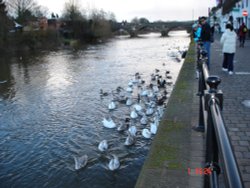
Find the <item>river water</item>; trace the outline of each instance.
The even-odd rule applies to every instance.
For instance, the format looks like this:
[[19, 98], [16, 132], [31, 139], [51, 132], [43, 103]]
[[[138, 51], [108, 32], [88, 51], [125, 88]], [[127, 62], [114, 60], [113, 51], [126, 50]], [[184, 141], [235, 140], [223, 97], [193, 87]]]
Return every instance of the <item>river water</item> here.
[[[150, 79], [150, 75], [158, 68], [162, 74], [168, 69], [174, 83], [182, 64], [176, 56], [181, 56], [178, 51], [187, 49], [190, 40], [184, 31], [172, 32], [172, 37], [161, 38], [159, 34], [152, 34], [144, 35], [139, 38], [118, 37], [104, 44], [90, 45], [84, 50], [73, 51], [69, 50], [62, 50], [32, 54], [20, 54], [15, 57], [0, 57], [0, 68], [0, 187], [7, 188], [12, 187], [16, 188], [53, 187], [61, 188], [65, 187], [100, 188], [107, 188], [112, 187], [127, 188], [134, 187], [144, 161], [151, 145], [152, 139], [144, 139], [139, 134], [136, 144], [130, 147], [124, 147], [125, 136], [114, 129], [107, 129], [102, 124], [103, 117], [111, 113], [115, 117], [114, 122], [129, 115], [129, 108], [120, 104], [116, 110], [109, 112], [108, 105], [111, 100], [112, 96], [100, 97], [100, 89], [110, 92], [119, 86], [126, 88], [128, 83], [136, 72], [140, 73], [147, 83]], [[86, 167], [79, 170], [74, 169], [74, 156], [80, 156], [87, 154], [89, 159]], [[121, 166], [117, 171], [111, 171], [107, 169], [110, 154], [115, 154], [119, 157]], [[99, 142], [106, 138], [109, 143], [109, 151], [101, 154], [97, 148]], [[173, 86], [169, 86], [170, 92]]]

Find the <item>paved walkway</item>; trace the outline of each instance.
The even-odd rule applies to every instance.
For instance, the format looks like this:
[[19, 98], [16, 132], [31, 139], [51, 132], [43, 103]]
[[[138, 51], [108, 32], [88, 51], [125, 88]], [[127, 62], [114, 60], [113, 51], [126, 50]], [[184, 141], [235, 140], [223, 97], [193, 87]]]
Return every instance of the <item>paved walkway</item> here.
[[234, 75], [229, 75], [221, 70], [222, 66], [223, 55], [221, 50], [221, 46], [219, 42], [219, 36], [217, 36], [217, 40], [211, 45], [211, 66], [210, 75], [217, 75], [223, 80], [219, 86], [223, 93], [224, 100], [223, 109], [223, 115], [233, 148], [240, 170], [244, 183], [246, 188], [250, 186], [250, 108], [243, 105], [243, 100], [250, 100], [250, 41], [248, 40], [246, 41], [245, 48], [241, 48], [237, 47], [237, 51], [235, 55], [234, 67]]

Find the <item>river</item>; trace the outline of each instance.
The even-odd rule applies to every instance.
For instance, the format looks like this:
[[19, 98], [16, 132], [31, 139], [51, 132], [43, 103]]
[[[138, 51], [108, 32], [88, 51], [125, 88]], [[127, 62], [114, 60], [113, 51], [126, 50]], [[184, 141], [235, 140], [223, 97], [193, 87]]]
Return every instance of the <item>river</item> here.
[[[44, 51], [34, 54], [20, 54], [15, 57], [0, 57], [0, 165], [0, 187], [7, 188], [33, 188], [37, 187], [62, 188], [66, 187], [103, 188], [115, 187], [124, 188], [129, 188], [134, 186], [153, 139], [144, 139], [139, 134], [135, 146], [125, 147], [124, 143], [126, 136], [113, 129], [105, 128], [102, 124], [103, 117], [110, 113], [116, 117], [115, 121], [129, 115], [129, 108], [120, 104], [113, 112], [109, 112], [108, 105], [111, 100], [111, 96], [100, 97], [100, 89], [110, 92], [119, 86], [126, 88], [129, 82], [138, 71], [146, 82], [150, 82], [150, 76], [157, 68], [163, 74], [166, 70], [170, 71], [171, 81], [175, 82], [182, 64], [176, 56], [177, 52], [187, 49], [190, 39], [184, 31], [172, 32], [171, 37], [163, 38], [158, 34], [153, 33], [144, 35], [139, 38], [118, 37], [106, 43], [95, 45], [89, 45], [87, 49], [74, 51], [70, 50]], [[79, 170], [74, 170], [74, 156], [80, 156], [87, 154], [89, 159], [86, 167]], [[119, 158], [121, 166], [117, 171], [111, 171], [107, 169], [110, 154], [116, 154]], [[101, 153], [97, 148], [99, 142], [106, 138], [109, 143], [109, 150], [105, 153]], [[172, 90], [173, 86], [169, 86], [168, 91]]]

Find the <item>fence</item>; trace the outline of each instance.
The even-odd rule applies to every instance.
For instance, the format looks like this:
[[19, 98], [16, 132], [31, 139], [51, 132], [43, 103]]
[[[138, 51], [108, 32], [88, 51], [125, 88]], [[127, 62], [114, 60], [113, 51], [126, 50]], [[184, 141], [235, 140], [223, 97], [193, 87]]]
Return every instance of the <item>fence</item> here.
[[207, 55], [206, 51], [202, 47], [202, 43], [199, 42], [197, 50], [197, 70], [199, 80], [198, 85], [199, 106], [199, 124], [195, 129], [196, 131], [205, 132], [206, 149], [206, 153], [205, 158], [206, 165], [204, 169], [208, 169], [205, 173], [204, 183], [204, 187], [207, 188], [211, 187], [215, 188], [219, 187], [219, 175], [223, 173], [225, 187], [232, 188], [244, 188], [242, 181], [239, 170], [229, 139], [225, 126], [222, 114], [223, 102], [223, 95], [222, 91], [217, 89], [219, 84], [220, 84], [221, 80], [218, 76], [210, 76], [206, 63], [207, 61]]

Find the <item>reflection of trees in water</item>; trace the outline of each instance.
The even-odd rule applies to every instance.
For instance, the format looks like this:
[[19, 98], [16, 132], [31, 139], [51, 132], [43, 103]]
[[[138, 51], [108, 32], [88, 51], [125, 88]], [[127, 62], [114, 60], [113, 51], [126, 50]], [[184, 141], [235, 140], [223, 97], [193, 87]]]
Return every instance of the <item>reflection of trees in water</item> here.
[[0, 97], [7, 98], [12, 98], [14, 95], [15, 94], [13, 89], [14, 83], [14, 79], [11, 74], [11, 66], [8, 59], [3, 57], [1, 57], [0, 60]]

